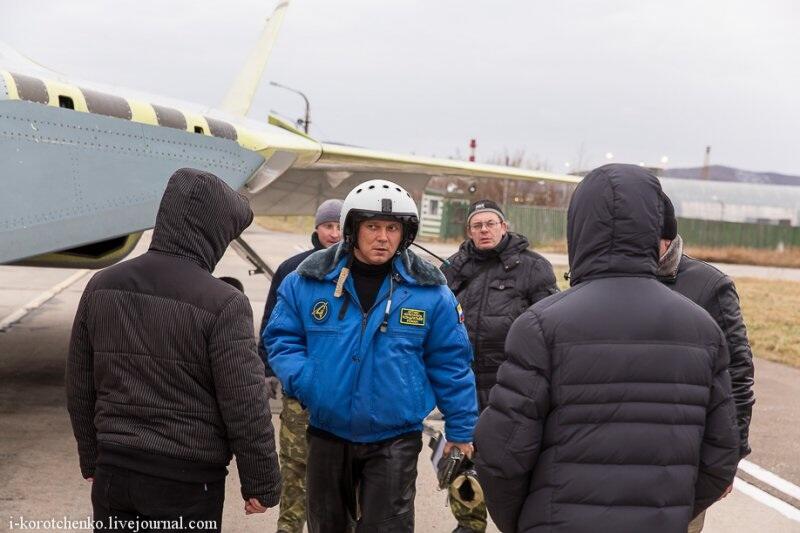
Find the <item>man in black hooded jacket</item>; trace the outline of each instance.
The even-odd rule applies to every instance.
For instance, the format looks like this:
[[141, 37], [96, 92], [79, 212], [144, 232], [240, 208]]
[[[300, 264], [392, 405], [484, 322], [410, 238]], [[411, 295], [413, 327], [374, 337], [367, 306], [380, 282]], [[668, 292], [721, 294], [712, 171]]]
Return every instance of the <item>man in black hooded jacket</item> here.
[[211, 274], [230, 242], [250, 224], [253, 216], [246, 199], [213, 175], [192, 169], [180, 169], [171, 176], [162, 199], [148, 253], [98, 272], [90, 280], [80, 300], [71, 335], [66, 377], [69, 414], [78, 447], [82, 476], [93, 481], [92, 500], [95, 520], [178, 520], [211, 520], [221, 527], [226, 470], [233, 453], [236, 457], [246, 514], [263, 511], [279, 502], [280, 477], [262, 364], [257, 354], [250, 303], [242, 292]]
[[606, 165], [589, 173], [576, 189], [568, 210], [568, 247], [571, 269], [571, 289], [537, 303], [515, 320], [506, 343], [507, 360], [498, 371], [498, 381], [476, 430], [477, 467], [491, 516], [502, 531], [593, 532], [597, 531], [667, 533], [686, 532], [689, 521], [718, 499], [733, 479], [739, 457], [739, 443], [728, 372], [728, 352], [723, 333], [703, 309], [661, 284], [656, 278], [663, 211], [661, 186], [653, 174], [634, 165]]

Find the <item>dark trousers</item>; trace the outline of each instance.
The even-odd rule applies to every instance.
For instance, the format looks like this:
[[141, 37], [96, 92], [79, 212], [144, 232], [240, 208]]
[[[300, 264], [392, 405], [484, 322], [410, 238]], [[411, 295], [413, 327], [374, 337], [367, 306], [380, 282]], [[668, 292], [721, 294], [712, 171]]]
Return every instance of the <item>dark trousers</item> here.
[[[91, 495], [94, 520], [103, 522], [103, 527], [94, 531], [140, 531], [144, 532], [169, 531], [193, 531], [220, 532], [225, 491], [225, 480], [211, 483], [189, 483], [150, 476], [122, 468], [109, 466], [97, 466]], [[178, 521], [182, 526], [170, 529]], [[196, 524], [202, 520], [205, 524]], [[108, 526], [113, 522], [115, 527]]]
[[416, 489], [417, 461], [422, 445], [421, 436], [403, 437], [387, 442], [372, 444], [358, 444], [326, 438], [309, 434], [307, 473], [307, 522], [310, 533], [374, 532], [389, 533], [412, 532], [414, 528], [414, 501]]

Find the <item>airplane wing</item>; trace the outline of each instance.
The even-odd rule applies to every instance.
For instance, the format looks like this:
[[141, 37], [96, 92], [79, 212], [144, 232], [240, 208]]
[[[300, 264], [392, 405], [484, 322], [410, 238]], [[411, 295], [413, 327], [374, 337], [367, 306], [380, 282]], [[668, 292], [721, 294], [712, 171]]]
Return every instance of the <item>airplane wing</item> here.
[[[254, 186], [253, 180], [245, 186], [244, 191], [249, 195], [252, 208], [257, 215], [312, 215], [320, 203], [329, 198], [344, 198], [352, 188], [366, 180], [382, 178], [394, 181], [410, 191], [423, 190], [430, 178], [445, 176], [467, 178], [486, 178], [573, 183], [580, 181], [580, 177], [526, 169], [474, 163], [456, 160], [404, 155], [330, 143], [320, 143], [321, 153], [314, 163], [304, 168], [290, 168], [277, 177]], [[295, 129], [271, 116], [271, 123], [289, 130]]]

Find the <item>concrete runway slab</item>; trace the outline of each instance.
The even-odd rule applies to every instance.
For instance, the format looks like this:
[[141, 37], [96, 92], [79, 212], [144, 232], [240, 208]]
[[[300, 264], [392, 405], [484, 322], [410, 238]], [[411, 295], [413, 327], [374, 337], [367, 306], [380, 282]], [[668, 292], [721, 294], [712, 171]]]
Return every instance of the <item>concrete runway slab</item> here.
[[[0, 334], [0, 487], [0, 531], [12, 530], [9, 519], [87, 518], [91, 512], [88, 483], [80, 478], [76, 448], [65, 406], [64, 371], [70, 328], [80, 295], [90, 276], [84, 276]], [[759, 399], [755, 409], [752, 433], [754, 451], [751, 460], [795, 484], [800, 484], [800, 423], [800, 371], [782, 365], [758, 360], [756, 391]], [[761, 531], [778, 532], [800, 532], [800, 524], [738, 490], [709, 511], [705, 533]], [[0, 267], [0, 320], [73, 274], [73, 270]], [[437, 491], [427, 452], [420, 455], [417, 503], [417, 531], [450, 532], [455, 524], [446, 506], [444, 493]], [[225, 531], [274, 531], [277, 515], [276, 509], [262, 515], [245, 517], [234, 463], [228, 478], [224, 521]], [[245, 234], [248, 241], [272, 266], [311, 245], [305, 237], [267, 231], [254, 227]], [[250, 266], [229, 249], [217, 269], [215, 275], [231, 275], [241, 279], [253, 306], [255, 323], [259, 324], [268, 285], [265, 276], [247, 276]], [[145, 249], [149, 239], [144, 238], [135, 254]], [[279, 424], [276, 414], [272, 423]]]

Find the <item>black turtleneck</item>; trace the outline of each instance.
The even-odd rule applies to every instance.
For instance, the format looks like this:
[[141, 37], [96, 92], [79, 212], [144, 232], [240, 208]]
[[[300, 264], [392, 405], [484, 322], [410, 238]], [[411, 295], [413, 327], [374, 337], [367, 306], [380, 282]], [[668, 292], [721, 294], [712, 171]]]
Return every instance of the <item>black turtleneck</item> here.
[[363, 312], [368, 312], [374, 304], [384, 279], [392, 271], [392, 262], [391, 260], [381, 265], [373, 265], [361, 262], [354, 256], [351, 268], [351, 274], [359, 301], [361, 304]]

